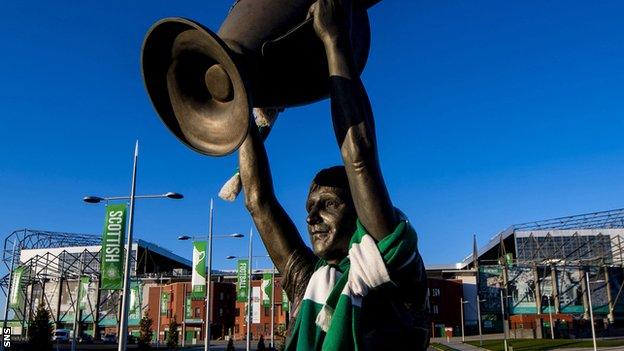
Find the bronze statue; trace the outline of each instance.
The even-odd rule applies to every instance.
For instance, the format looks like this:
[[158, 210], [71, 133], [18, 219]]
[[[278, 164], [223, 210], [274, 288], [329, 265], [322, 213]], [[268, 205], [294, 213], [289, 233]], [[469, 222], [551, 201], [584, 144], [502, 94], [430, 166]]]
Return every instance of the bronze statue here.
[[[255, 128], [251, 128], [239, 149], [239, 168], [247, 207], [274, 263], [283, 276], [283, 286], [294, 306], [296, 321], [292, 324], [286, 350], [426, 350], [428, 343], [428, 326], [426, 320], [426, 297], [427, 293], [425, 269], [417, 248], [415, 231], [401, 212], [394, 208], [384, 182], [378, 159], [373, 117], [369, 101], [355, 61], [351, 33], [352, 5], [346, 0], [318, 0], [309, 10], [315, 32], [321, 40], [327, 58], [332, 121], [344, 165], [321, 170], [312, 181], [306, 205], [308, 229], [313, 248], [309, 249], [304, 243], [295, 226], [275, 196], [268, 160], [262, 141]], [[263, 114], [276, 114], [275, 110], [264, 109]]]
[[[402, 213], [392, 205], [379, 165], [373, 116], [367, 94], [359, 77], [367, 60], [370, 38], [367, 9], [380, 0], [238, 0], [217, 34], [190, 20], [178, 18], [163, 19], [151, 28], [143, 44], [142, 67], [146, 88], [161, 119], [184, 144], [201, 153], [216, 156], [228, 154], [239, 148], [239, 175], [231, 180], [241, 181], [245, 194], [245, 203], [275, 265], [283, 276], [283, 286], [293, 304], [296, 321], [292, 325], [286, 350], [426, 350], [428, 343], [428, 324], [426, 318], [426, 274], [417, 246], [416, 233]], [[278, 111], [286, 107], [313, 102], [330, 95], [331, 111], [335, 133], [345, 165], [321, 170], [312, 181], [306, 203], [308, 228], [313, 250], [305, 245], [295, 226], [276, 198], [263, 140]], [[253, 111], [257, 118], [264, 130], [248, 127]]]

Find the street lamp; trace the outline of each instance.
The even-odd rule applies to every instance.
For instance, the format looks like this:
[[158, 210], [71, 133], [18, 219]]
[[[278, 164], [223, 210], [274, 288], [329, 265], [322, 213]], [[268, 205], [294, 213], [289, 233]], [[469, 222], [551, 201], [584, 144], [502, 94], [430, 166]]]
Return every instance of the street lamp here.
[[479, 341], [480, 346], [483, 346], [482, 325], [481, 316], [480, 303], [487, 301], [484, 299], [480, 299], [480, 297], [478, 293], [477, 292], [476, 297], [477, 313], [478, 321]]
[[461, 297], [460, 300], [460, 305], [461, 323], [462, 342], [462, 343], [465, 342], [464, 322], [464, 304], [466, 304], [470, 302], [468, 301], [464, 301], [463, 297]]
[[[271, 274], [272, 272], [271, 285], [271, 323], [270, 321], [271, 327], [271, 336], [270, 349], [274, 348], [274, 320], [275, 312], [274, 314], [275, 302], [275, 267], [273, 264]], [[261, 255], [257, 256], [253, 256], [250, 258], [267, 258], [271, 259], [269, 255]], [[229, 255], [231, 256], [226, 256], [226, 259], [236, 259], [240, 257], [234, 256]], [[250, 271], [251, 269], [251, 261], [250, 263]], [[248, 306], [248, 310], [252, 307]], [[250, 288], [251, 286], [251, 279], [250, 281]], [[248, 321], [248, 326], [250, 323]]]
[[550, 300], [552, 298], [552, 294], [547, 296], [548, 298], [548, 305], [549, 315], [550, 325], [551, 335], [551, 339], [554, 339], [554, 328], [553, 323], [552, 310]]
[[[207, 284], [206, 293], [206, 326], [204, 351], [209, 351], [210, 335], [210, 300], [211, 296], [210, 292], [210, 288], [212, 265], [212, 238], [241, 238], [245, 236], [239, 233], [235, 233], [226, 235], [220, 235], [214, 236], [212, 232], [213, 230], [213, 214], [214, 210], [213, 203], [213, 199], [210, 200], [209, 224], [209, 228], [207, 236], [208, 250]], [[177, 240], [187, 240], [191, 239], [195, 240], [195, 236], [180, 235]]]
[[[597, 344], [595, 331], [594, 320], [592, 302], [591, 291], [589, 275], [589, 272], [585, 271], [586, 286], [588, 297], [589, 308], [591, 327], [592, 335], [593, 347], [594, 351], [597, 351]], [[604, 280], [597, 280], [596, 283], [600, 283], [604, 282]]]
[[501, 289], [500, 292], [501, 310], [502, 316], [501, 320], [502, 320], [503, 331], [504, 341], [504, 351], [508, 351], [507, 331], [505, 319], [505, 310], [504, 305], [505, 301], [503, 295], [503, 289]]
[[[83, 201], [87, 203], [96, 203], [113, 201], [118, 200], [127, 200], [131, 198], [128, 196], [116, 196], [110, 197], [88, 196], [83, 197]], [[179, 199], [183, 199], [183, 195], [179, 193], [173, 192], [168, 192], [163, 194], [143, 195], [135, 195], [134, 198], [137, 199], [151, 199], [160, 198]]]
[[[128, 325], [129, 294], [130, 274], [130, 262], [132, 239], [133, 231], [135, 199], [158, 198], [183, 199], [182, 195], [178, 193], [170, 192], [158, 195], [136, 195], [136, 184], [138, 157], [138, 140], [136, 141], [134, 154], [130, 196], [118, 196], [110, 197], [88, 196], [84, 197], [83, 201], [89, 203], [99, 203], [103, 201], [122, 200], [130, 199], [128, 224], [128, 233], [125, 247], [126, 253], [124, 263], [124, 280], [122, 294], [122, 305], [119, 328], [119, 332], [118, 351], [125, 351], [127, 343]], [[74, 334], [74, 339], [77, 337]]]
[[[251, 227], [249, 234], [248, 260], [248, 270], [247, 279], [249, 283], [249, 287], [247, 293], [247, 319], [246, 342], [246, 351], [251, 351], [251, 339], [250, 339], [252, 316], [251, 315], [251, 290], [252, 266], [253, 250], [252, 246], [253, 242], [253, 230]], [[233, 259], [237, 258], [237, 256], [227, 256], [226, 259]]]

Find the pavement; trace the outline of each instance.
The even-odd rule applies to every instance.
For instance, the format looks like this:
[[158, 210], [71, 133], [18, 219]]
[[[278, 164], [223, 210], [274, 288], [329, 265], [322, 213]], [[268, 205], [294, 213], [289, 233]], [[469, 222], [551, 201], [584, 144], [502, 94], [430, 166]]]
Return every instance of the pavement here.
[[[449, 339], [443, 338], [432, 338], [431, 341], [433, 343], [439, 343], [457, 350], [462, 351], [490, 351], [487, 349], [483, 348], [464, 343], [462, 343], [461, 337], [453, 337]], [[549, 351], [593, 351], [593, 347], [589, 347], [585, 348], [562, 348], [552, 349]], [[616, 346], [614, 347], [598, 347], [597, 349], [600, 351], [624, 351], [624, 347], [620, 346]], [[502, 339], [504, 334], [488, 334], [483, 336], [483, 340], [494, 339]], [[475, 341], [479, 340], [479, 336], [468, 336], [464, 338], [467, 341]]]
[[[467, 344], [462, 342], [462, 337], [452, 337], [450, 338], [434, 338], [430, 339], [430, 343], [439, 343], [457, 350], [464, 351], [490, 351], [480, 347]], [[498, 339], [502, 339], [504, 334], [486, 334], [482, 336], [483, 340]], [[477, 335], [475, 336], [466, 336], [465, 339], [467, 341], [475, 341], [479, 340], [479, 336]]]

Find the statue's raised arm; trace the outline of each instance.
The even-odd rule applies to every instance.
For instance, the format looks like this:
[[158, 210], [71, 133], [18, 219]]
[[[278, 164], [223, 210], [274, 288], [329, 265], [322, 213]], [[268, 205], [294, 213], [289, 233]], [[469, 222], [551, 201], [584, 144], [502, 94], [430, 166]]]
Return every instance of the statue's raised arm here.
[[376, 240], [380, 240], [395, 229], [397, 222], [396, 215], [383, 178], [378, 157], [373, 115], [367, 94], [354, 65], [350, 34], [351, 1], [341, 1], [319, 0], [310, 8], [310, 15], [314, 17], [314, 27], [326, 50], [330, 77], [330, 90], [332, 117], [336, 136], [344, 163], [353, 200], [358, 217], [361, 223]]
[[[303, 256], [303, 259], [313, 259], [311, 251], [304, 243], [299, 232], [291, 219], [278, 201], [274, 191], [269, 163], [265, 148], [256, 128], [251, 128], [247, 137], [239, 149], [239, 168], [245, 199], [245, 204], [250, 214], [270, 256], [279, 272], [283, 274], [289, 259], [294, 255]], [[256, 113], [277, 113], [277, 111], [256, 110]]]

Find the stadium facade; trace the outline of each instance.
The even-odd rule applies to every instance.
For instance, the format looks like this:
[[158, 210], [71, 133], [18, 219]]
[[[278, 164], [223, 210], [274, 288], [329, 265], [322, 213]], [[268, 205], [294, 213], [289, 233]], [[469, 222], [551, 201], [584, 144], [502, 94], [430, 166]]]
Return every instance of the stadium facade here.
[[[12, 327], [12, 333], [22, 336], [26, 335], [28, 322], [33, 316], [38, 305], [43, 303], [50, 312], [55, 327], [73, 330], [75, 325], [79, 326], [78, 335], [86, 334], [98, 337], [110, 330], [116, 330], [119, 320], [120, 290], [100, 290], [100, 236], [95, 235], [23, 229], [12, 233], [5, 239], [2, 258], [8, 272], [0, 281], [0, 286], [7, 297], [7, 324]], [[191, 262], [159, 246], [139, 239], [132, 245], [131, 260], [131, 290], [129, 324], [131, 330], [137, 329], [148, 295], [147, 287], [159, 284], [165, 279], [169, 280], [184, 279], [183, 275], [190, 270]], [[80, 301], [77, 300], [80, 288], [83, 292]]]
[[608, 335], [621, 327], [624, 322], [624, 270], [624, 208], [513, 225], [492, 237], [485, 246], [469, 255], [460, 263], [436, 269], [429, 269], [429, 274], [449, 279], [459, 279], [463, 281], [464, 300], [468, 301], [465, 320], [467, 325], [474, 327], [478, 319], [476, 305], [478, 299], [483, 330], [487, 331], [502, 331], [503, 321], [536, 320], [530, 330], [523, 331], [523, 323], [511, 323], [512, 331], [520, 336], [525, 335], [540, 337], [550, 333], [550, 319], [554, 314], [555, 336], [586, 336], [590, 328], [585, 328], [590, 317], [590, 307], [597, 325], [603, 335]]

